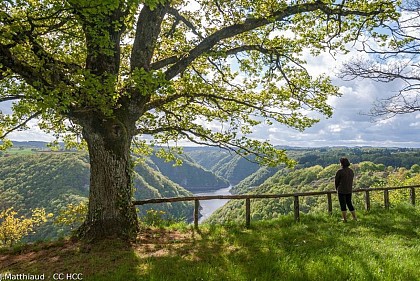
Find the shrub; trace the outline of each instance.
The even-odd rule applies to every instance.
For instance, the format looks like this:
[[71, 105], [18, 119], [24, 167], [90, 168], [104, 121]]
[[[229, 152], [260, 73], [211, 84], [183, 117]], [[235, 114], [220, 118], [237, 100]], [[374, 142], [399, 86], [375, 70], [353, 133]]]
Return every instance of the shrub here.
[[35, 233], [35, 227], [47, 222], [48, 218], [52, 217], [52, 214], [46, 214], [45, 209], [41, 208], [37, 208], [32, 211], [32, 215], [28, 218], [24, 216], [17, 217], [17, 212], [13, 210], [13, 207], [7, 209], [0, 212], [0, 241], [2, 244], [11, 246], [22, 239], [25, 236], [31, 233]]

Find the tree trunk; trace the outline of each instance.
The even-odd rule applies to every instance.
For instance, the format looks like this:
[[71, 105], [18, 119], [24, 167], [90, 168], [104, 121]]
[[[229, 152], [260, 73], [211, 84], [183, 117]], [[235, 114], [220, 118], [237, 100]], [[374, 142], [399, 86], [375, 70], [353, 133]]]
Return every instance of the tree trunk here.
[[131, 179], [132, 167], [130, 153], [130, 148], [132, 137], [130, 131], [124, 123], [114, 119], [102, 119], [94, 117], [83, 123], [83, 135], [88, 144], [90, 160], [90, 188], [88, 214], [86, 220], [83, 225], [79, 228], [78, 233], [80, 238], [90, 240], [96, 240], [111, 237], [118, 237], [125, 240], [134, 238], [138, 230], [137, 215], [136, 210], [132, 202], [133, 189]]

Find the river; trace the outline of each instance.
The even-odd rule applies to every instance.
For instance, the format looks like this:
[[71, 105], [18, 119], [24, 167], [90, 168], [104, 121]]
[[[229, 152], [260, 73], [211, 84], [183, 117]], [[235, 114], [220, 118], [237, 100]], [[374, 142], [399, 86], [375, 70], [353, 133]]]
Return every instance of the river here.
[[[208, 218], [211, 214], [219, 208], [226, 204], [229, 200], [227, 199], [216, 199], [212, 200], [200, 200], [200, 205], [202, 208], [201, 212], [202, 218], [201, 216], [198, 223], [202, 222]], [[231, 195], [230, 191], [231, 187], [227, 187], [229, 188], [224, 188], [216, 190], [203, 192], [194, 193], [194, 195], [199, 196], [221, 195]]]

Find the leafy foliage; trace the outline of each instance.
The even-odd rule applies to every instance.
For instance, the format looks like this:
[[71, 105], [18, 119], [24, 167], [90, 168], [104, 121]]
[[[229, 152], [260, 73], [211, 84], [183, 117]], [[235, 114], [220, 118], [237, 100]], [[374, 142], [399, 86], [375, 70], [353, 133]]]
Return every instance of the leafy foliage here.
[[[75, 138], [87, 124], [84, 119], [95, 114], [108, 122], [111, 118], [137, 123], [131, 135], [152, 134], [155, 143], [186, 140], [231, 148], [239, 148], [235, 151], [244, 156], [255, 154], [257, 160], [270, 165], [288, 161], [284, 151], [276, 149], [266, 141], [257, 141], [248, 137], [256, 125], [279, 123], [301, 130], [317, 122], [318, 118], [309, 117], [304, 111], [314, 111], [330, 117], [333, 109], [326, 102], [329, 96], [339, 95], [338, 90], [324, 73], [315, 77], [305, 69], [304, 51], [309, 50], [314, 56], [325, 50], [344, 51], [345, 43], [356, 40], [363, 30], [372, 34], [384, 21], [397, 18], [393, 1], [345, 1], [338, 3], [331, 1], [272, 1], [268, 4], [260, 1], [218, 1], [217, 5], [208, 1], [194, 1], [200, 9], [184, 9], [189, 2], [145, 1], [103, 1], [94, 4], [87, 1], [74, 0], [62, 1], [39, 0], [35, 1], [5, 1], [1, 2], [0, 73], [1, 92], [0, 101], [15, 101], [12, 115], [2, 114], [0, 135], [3, 139], [13, 130], [25, 128], [29, 120], [38, 117], [44, 120], [40, 125], [42, 129], [60, 134], [69, 130]], [[213, 123], [215, 129], [208, 128], [204, 123]]]
[[70, 226], [71, 230], [74, 230], [82, 224], [87, 214], [87, 206], [86, 202], [81, 202], [77, 205], [73, 204], [69, 204], [63, 209], [60, 212], [57, 216], [54, 222], [55, 224], [59, 225]]
[[18, 242], [25, 236], [35, 231], [36, 227], [44, 223], [54, 215], [52, 214], [47, 214], [44, 209], [37, 208], [31, 211], [32, 214], [31, 217], [24, 217], [26, 216], [17, 217], [17, 212], [11, 207], [0, 212], [0, 241], [5, 245], [13, 246], [17, 242]]
[[167, 214], [163, 211], [153, 210], [155, 209], [151, 209], [146, 212], [146, 214], [142, 218], [140, 222], [141, 226], [148, 228], [162, 228], [178, 224], [179, 223], [185, 223], [185, 220], [181, 218], [177, 218]]

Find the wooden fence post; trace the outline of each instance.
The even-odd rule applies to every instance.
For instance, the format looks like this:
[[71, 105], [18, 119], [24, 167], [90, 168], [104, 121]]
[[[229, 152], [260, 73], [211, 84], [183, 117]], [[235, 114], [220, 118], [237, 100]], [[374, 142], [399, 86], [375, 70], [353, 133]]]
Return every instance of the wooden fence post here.
[[328, 193], [327, 195], [328, 207], [328, 211], [329, 215], [332, 215], [332, 198], [331, 193]]
[[370, 205], [370, 193], [367, 189], [365, 192], [365, 210], [370, 211], [371, 206]]
[[390, 206], [389, 196], [389, 192], [388, 190], [384, 190], [384, 201], [385, 209], [388, 210]]
[[194, 228], [197, 229], [198, 229], [198, 225], [199, 211], [199, 207], [200, 205], [199, 200], [195, 199], [194, 202], [195, 202], [194, 211]]
[[294, 196], [294, 213], [295, 221], [300, 221], [299, 206], [299, 196], [295, 195]]
[[246, 227], [249, 228], [250, 226], [250, 217], [251, 219], [250, 214], [250, 198], [246, 198]]
[[411, 203], [414, 207], [415, 205], [415, 198], [416, 200], [415, 195], [415, 190], [412, 186], [410, 189], [410, 195]]

